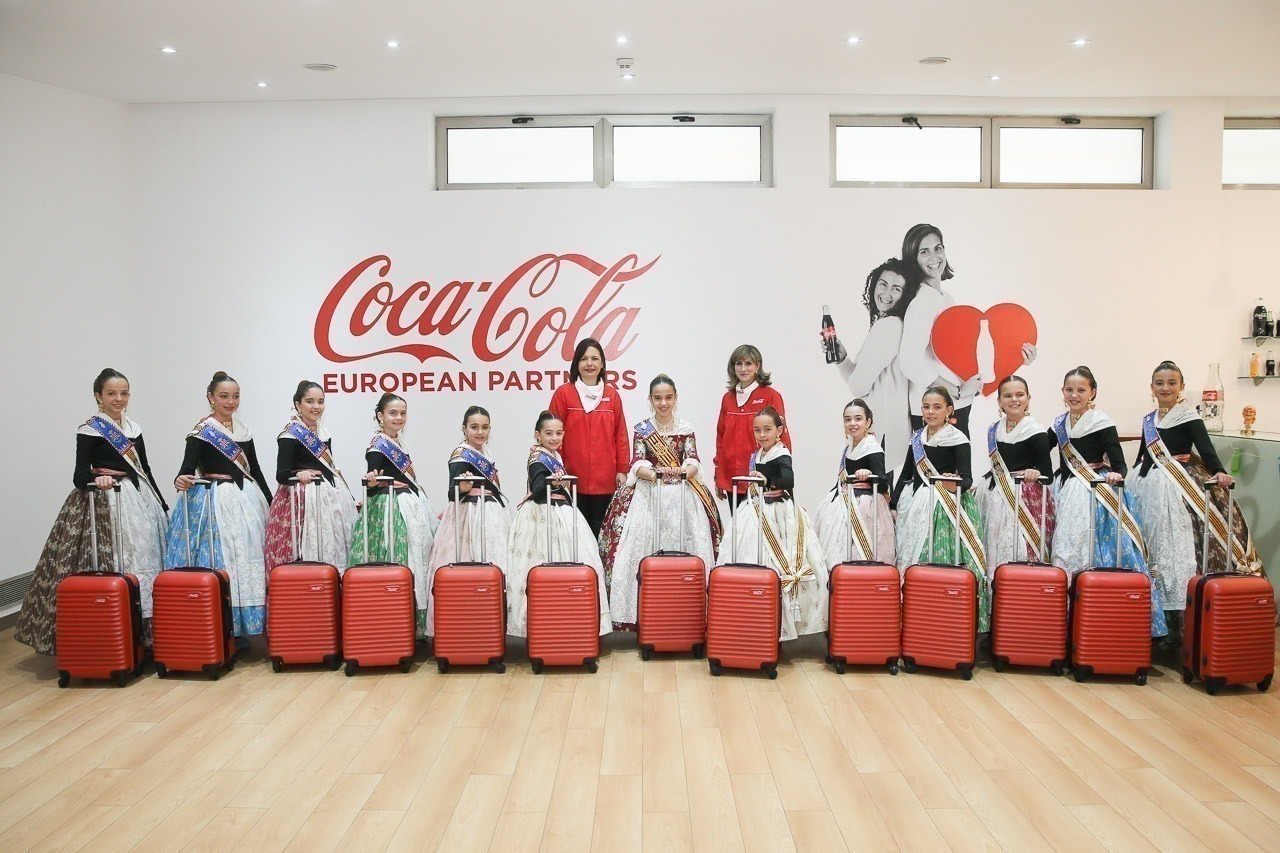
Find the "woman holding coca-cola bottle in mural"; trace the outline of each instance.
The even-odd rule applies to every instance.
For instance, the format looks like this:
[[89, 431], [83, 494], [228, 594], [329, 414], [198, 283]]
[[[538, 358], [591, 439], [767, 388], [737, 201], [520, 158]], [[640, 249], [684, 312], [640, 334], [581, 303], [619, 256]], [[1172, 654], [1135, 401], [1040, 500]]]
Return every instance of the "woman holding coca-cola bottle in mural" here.
[[598, 537], [609, 502], [617, 488], [625, 484], [631, 461], [630, 432], [624, 413], [620, 391], [606, 380], [606, 361], [603, 346], [594, 338], [585, 338], [577, 344], [570, 367], [570, 382], [557, 387], [547, 409], [564, 423], [564, 438], [561, 450], [567, 472], [578, 478], [579, 508], [594, 535]]

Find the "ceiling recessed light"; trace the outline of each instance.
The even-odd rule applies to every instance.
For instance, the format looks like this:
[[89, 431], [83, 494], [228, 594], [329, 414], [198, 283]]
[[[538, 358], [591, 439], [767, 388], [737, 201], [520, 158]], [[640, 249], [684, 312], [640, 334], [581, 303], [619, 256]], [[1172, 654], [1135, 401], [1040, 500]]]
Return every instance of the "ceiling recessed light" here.
[[1086, 38], [1077, 38], [1069, 42], [1075, 46], [1083, 46], [1089, 44], [1090, 40]]
[[855, 45], [862, 42], [862, 38], [858, 36], [854, 35], [855, 36], [849, 36], [846, 40], [847, 43], [851, 45]]
[[989, 81], [999, 81], [1004, 78], [1000, 75], [994, 74], [989, 76]]
[[949, 57], [937, 56], [930, 56], [918, 60], [919, 64], [935, 66], [938, 65], [945, 65], [951, 61]]
[[616, 43], [620, 45], [629, 43], [629, 38], [625, 35], [620, 35], [616, 37]]
[[259, 88], [266, 88], [268, 85], [268, 83], [261, 81], [260, 81], [255, 85]]
[[385, 46], [389, 48], [397, 48], [401, 45], [397, 40], [393, 40], [385, 42]]
[[621, 79], [629, 81], [635, 79], [636, 75], [633, 73], [625, 73], [621, 75]]
[[165, 46], [160, 48], [160, 52], [167, 54], [172, 54], [176, 53], [176, 48], [169, 46]]

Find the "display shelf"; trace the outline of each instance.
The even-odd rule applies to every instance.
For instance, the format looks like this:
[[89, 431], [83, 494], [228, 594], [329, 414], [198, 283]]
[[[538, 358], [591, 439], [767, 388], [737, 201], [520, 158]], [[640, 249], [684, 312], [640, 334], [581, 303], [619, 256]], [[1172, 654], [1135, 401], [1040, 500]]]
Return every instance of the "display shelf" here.
[[1242, 375], [1237, 377], [1240, 380], [1252, 380], [1255, 386], [1260, 385], [1265, 380], [1271, 380], [1280, 379], [1280, 376], [1271, 375], [1273, 376], [1261, 375], [1256, 376]]

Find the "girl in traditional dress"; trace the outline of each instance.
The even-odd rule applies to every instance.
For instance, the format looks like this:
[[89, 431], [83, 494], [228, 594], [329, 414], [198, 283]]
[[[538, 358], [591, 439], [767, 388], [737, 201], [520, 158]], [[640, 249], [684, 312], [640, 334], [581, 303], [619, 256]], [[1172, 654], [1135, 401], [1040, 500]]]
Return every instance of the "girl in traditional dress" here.
[[[356, 502], [332, 455], [332, 436], [320, 421], [325, 409], [325, 397], [320, 384], [304, 380], [298, 384], [293, 399], [295, 414], [277, 437], [276, 479], [279, 486], [269, 512], [266, 536], [266, 564], [268, 569], [298, 559], [327, 563], [342, 571], [349, 565], [350, 539], [356, 516]], [[294, 503], [296, 499], [298, 554], [294, 549]]]
[[893, 257], [870, 272], [867, 278], [862, 300], [870, 316], [870, 326], [856, 356], [850, 359], [842, 343], [837, 342], [838, 368], [854, 397], [865, 400], [869, 408], [879, 413], [876, 430], [881, 447], [896, 455], [906, 448], [910, 434], [908, 384], [899, 362], [904, 317], [920, 285], [909, 278], [907, 264]]
[[[266, 602], [265, 528], [271, 496], [256, 453], [251, 430], [235, 416], [240, 404], [240, 385], [224, 371], [215, 373], [206, 390], [212, 414], [199, 421], [187, 436], [184, 458], [174, 487], [180, 492], [169, 527], [165, 568], [192, 565], [223, 569], [230, 575], [233, 610], [233, 627], [239, 649], [248, 649], [248, 637], [265, 632]], [[204, 521], [210, 490], [213, 494], [212, 537]], [[197, 477], [211, 481], [212, 485], [195, 487]]]
[[[391, 562], [410, 568], [414, 578], [416, 609], [416, 634], [419, 639], [427, 637], [430, 559], [438, 520], [424, 491], [417, 481], [412, 459], [401, 443], [401, 436], [407, 425], [407, 402], [393, 393], [384, 393], [375, 407], [375, 418], [379, 426], [366, 451], [368, 499], [361, 511], [366, 517], [355, 522], [351, 543], [351, 563], [370, 561]], [[388, 554], [385, 524], [388, 500], [392, 503], [391, 550]], [[393, 478], [389, 486], [376, 481], [379, 477]]]
[[[597, 543], [584, 516], [573, 508], [568, 483], [562, 479], [567, 473], [559, 452], [564, 436], [564, 423], [550, 411], [543, 411], [535, 423], [535, 445], [531, 448], [527, 466], [527, 495], [518, 510], [511, 529], [508, 547], [509, 567], [507, 573], [508, 635], [527, 637], [526, 583], [529, 570], [553, 558], [557, 561], [575, 560], [574, 541], [576, 535], [578, 561], [591, 567], [596, 571], [600, 612], [599, 632], [602, 636], [610, 632], [611, 625], [606, 583]], [[548, 511], [551, 515], [552, 555], [548, 555]], [[549, 484], [551, 507], [547, 506]]]
[[[1054, 505], [1050, 489], [1039, 484], [1039, 477], [1052, 477], [1051, 450], [1054, 444], [1049, 431], [1030, 415], [1031, 396], [1026, 380], [1015, 374], [1000, 380], [997, 392], [1002, 417], [988, 427], [986, 439], [992, 467], [976, 491], [984, 535], [984, 545], [988, 570], [1009, 562], [1038, 561], [1047, 562], [1055, 521]], [[1044, 512], [1043, 541], [1040, 528], [1042, 508]]]
[[[827, 590], [828, 564], [807, 512], [793, 500], [794, 475], [790, 450], [782, 441], [786, 422], [777, 410], [769, 405], [754, 418], [753, 431], [759, 448], [748, 458], [747, 472], [761, 478], [761, 484], [748, 484], [747, 501], [733, 520], [738, 552], [736, 561], [764, 565], [778, 573], [782, 581], [782, 627], [780, 639], [789, 640], [827, 630]], [[758, 552], [758, 541], [762, 537], [764, 542], [763, 554]]]
[[[739, 345], [732, 353], [727, 364], [728, 390], [723, 396], [717, 426], [714, 463], [717, 495], [721, 499], [728, 500], [731, 513], [735, 507], [729, 493], [734, 489], [733, 478], [747, 474], [747, 463], [757, 446], [753, 430], [754, 418], [766, 407], [771, 407], [785, 419], [785, 408], [781, 394], [772, 386], [771, 375], [763, 369], [762, 355], [759, 349], [749, 344]], [[783, 435], [783, 444], [790, 449], [792, 440], [789, 431]], [[740, 482], [736, 487], [740, 493], [746, 488]]]
[[[63, 577], [92, 567], [90, 523], [97, 521], [98, 565], [104, 569], [116, 569], [136, 575], [140, 584], [146, 637], [150, 636], [153, 579], [163, 567], [167, 507], [151, 474], [141, 427], [125, 415], [131, 394], [128, 381], [121, 372], [108, 368], [100, 372], [92, 386], [99, 411], [77, 429], [74, 487], [58, 514], [35, 569], [15, 628], [15, 638], [41, 654], [55, 654], [56, 590]], [[122, 565], [115, 566], [112, 515], [120, 517]], [[88, 489], [99, 489], [95, 519], [89, 519]], [[111, 491], [117, 480], [121, 484], [119, 493]]]
[[[1188, 581], [1200, 572], [1204, 555], [1204, 521], [1206, 510], [1211, 520], [1208, 568], [1211, 573], [1228, 570], [1226, 524], [1232, 477], [1224, 470], [1198, 412], [1184, 400], [1184, 376], [1175, 362], [1162, 361], [1152, 374], [1151, 389], [1157, 408], [1144, 417], [1141, 446], [1135, 462], [1137, 476], [1131, 478], [1131, 490], [1139, 508], [1139, 519], [1147, 548], [1148, 562], [1164, 603], [1172, 643], [1179, 637]], [[1231, 506], [1232, 527], [1231, 540], [1235, 570], [1259, 575], [1264, 571], [1239, 504]], [[1205, 506], [1205, 482], [1219, 486], [1208, 490], [1209, 506]]]
[[[1133, 493], [1125, 490], [1123, 507], [1118, 503], [1116, 487], [1127, 473], [1114, 421], [1096, 407], [1097, 381], [1089, 368], [1081, 365], [1064, 376], [1063, 399], [1069, 410], [1055, 419], [1052, 432], [1059, 450], [1060, 463], [1055, 482], [1056, 525], [1051, 548], [1053, 563], [1073, 574], [1095, 566], [1123, 566], [1148, 574], [1143, 534], [1137, 519], [1138, 508]], [[1153, 583], [1151, 636], [1162, 638], [1167, 632], [1160, 586]], [[1117, 523], [1122, 523], [1121, 554], [1116, 553]], [[1088, 552], [1092, 526], [1093, 553]]]
[[[913, 434], [895, 489], [895, 500], [891, 503], [897, 510], [897, 552], [904, 568], [919, 562], [955, 564], [956, 527], [959, 523], [959, 541], [963, 559], [959, 562], [976, 577], [978, 592], [978, 632], [989, 632], [989, 598], [986, 588], [986, 562], [982, 540], [982, 530], [975, 499], [970, 489], [972, 482], [971, 451], [968, 437], [949, 422], [954, 410], [950, 392], [943, 386], [928, 388], [922, 397], [921, 408], [924, 426]], [[951, 475], [959, 480], [930, 483], [929, 476]]]
[[[847, 404], [842, 415], [847, 442], [841, 453], [835, 484], [815, 516], [813, 524], [829, 568], [848, 560], [852, 536], [852, 559], [857, 560], [876, 560], [892, 565], [897, 561], [893, 521], [888, 505], [890, 485], [886, 475], [885, 453], [871, 431], [874, 421], [872, 409], [865, 400], [858, 398]], [[876, 500], [880, 502], [873, 514], [873, 488], [866, 482], [869, 477], [880, 477]]]
[[[662, 500], [659, 548], [664, 550], [686, 552], [701, 558], [708, 572], [716, 563], [722, 528], [716, 500], [699, 477], [700, 465], [693, 425], [676, 417], [677, 391], [673, 379], [662, 373], [650, 382], [649, 401], [653, 416], [635, 425], [632, 435], [632, 460], [627, 482], [612, 500], [601, 532], [600, 549], [609, 590], [614, 630], [636, 631], [638, 595], [637, 573], [640, 560], [654, 552], [655, 500]], [[685, 541], [679, 540], [682, 514], [684, 518]]]
[[[457, 562], [485, 560], [505, 571], [508, 566], [507, 551], [510, 522], [505, 498], [501, 491], [497, 463], [486, 451], [492, 427], [488, 411], [481, 406], [471, 406], [465, 411], [462, 426], [463, 441], [452, 450], [449, 458], [447, 491], [449, 502], [444, 511], [431, 554], [428, 587], [433, 586], [436, 569]], [[434, 636], [434, 599], [429, 600], [427, 630], [429, 636]], [[455, 482], [455, 477], [471, 475], [476, 480]], [[482, 517], [480, 501], [484, 501]], [[460, 542], [461, 554], [457, 549]]]

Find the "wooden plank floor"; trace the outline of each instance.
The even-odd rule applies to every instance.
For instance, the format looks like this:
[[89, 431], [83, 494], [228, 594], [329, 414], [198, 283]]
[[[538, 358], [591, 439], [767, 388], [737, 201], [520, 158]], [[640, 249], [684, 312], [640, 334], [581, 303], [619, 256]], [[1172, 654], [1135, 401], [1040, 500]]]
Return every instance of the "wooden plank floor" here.
[[552, 850], [1069, 850], [1263, 850], [1280, 848], [1280, 694], [1235, 687], [1217, 698], [1183, 685], [1177, 671], [1161, 669], [1141, 688], [1126, 680], [1074, 681], [1040, 672], [979, 670], [969, 683], [954, 675], [852, 672], [840, 678], [824, 665], [818, 637], [791, 644], [775, 682], [756, 674], [709, 677], [705, 662], [670, 656], [642, 664], [631, 636], [611, 638], [597, 674], [565, 670], [535, 677], [517, 647], [506, 675], [463, 669], [442, 676], [425, 660], [412, 673], [364, 672], [355, 677], [306, 666], [275, 675], [257, 652], [220, 680], [147, 675], [123, 689], [102, 685], [58, 689], [52, 663], [13, 641], [11, 629], [0, 633], [0, 850]]

